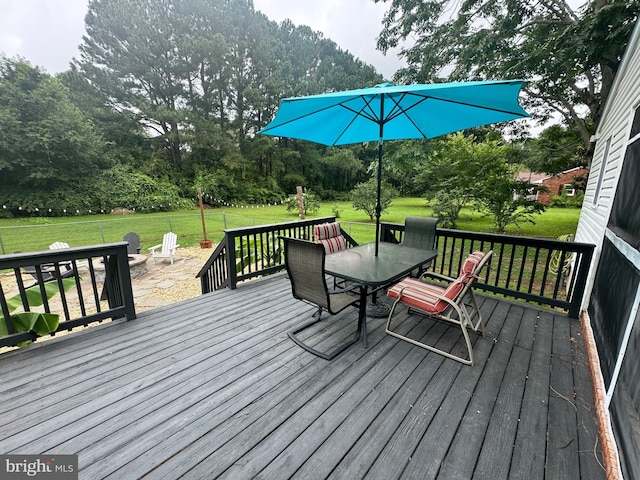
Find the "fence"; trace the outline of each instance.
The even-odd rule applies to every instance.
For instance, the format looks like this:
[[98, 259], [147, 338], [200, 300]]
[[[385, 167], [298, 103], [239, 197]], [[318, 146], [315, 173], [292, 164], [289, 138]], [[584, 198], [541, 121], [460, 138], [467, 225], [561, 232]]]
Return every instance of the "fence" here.
[[[44, 217], [21, 219], [22, 225], [0, 226], [0, 254], [46, 250], [50, 244], [56, 241], [64, 241], [72, 246], [93, 245], [104, 243], [120, 242], [126, 233], [133, 231], [141, 236], [144, 251], [148, 247], [162, 242], [162, 235], [169, 231], [177, 232], [182, 246], [197, 245], [202, 236], [201, 215], [197, 214], [153, 214], [132, 216], [128, 215], [95, 215], [96, 220], [62, 222], [60, 218], [53, 219]], [[205, 217], [208, 236], [215, 243], [222, 237], [225, 229], [253, 226], [291, 220], [280, 218], [266, 219], [262, 217], [251, 217], [251, 208], [246, 208], [248, 215], [229, 214], [218, 210], [205, 210]]]
[[[475, 249], [494, 252], [485, 274], [476, 284], [479, 289], [492, 293], [565, 310], [572, 317], [577, 317], [593, 252], [594, 246], [580, 243], [443, 229], [437, 229], [438, 259], [431, 264], [430, 270], [451, 277], [456, 277], [465, 257]], [[277, 240], [278, 234], [310, 239], [312, 224], [336, 220], [329, 218], [244, 228], [227, 231], [223, 240], [198, 275], [201, 280], [203, 294], [222, 287], [235, 288], [238, 282], [251, 278], [268, 275], [284, 269], [281, 243]], [[381, 240], [389, 242], [401, 242], [404, 232], [404, 225], [387, 223], [381, 223]]]
[[[336, 221], [334, 217], [322, 217], [322, 218], [235, 229], [226, 229], [224, 237], [200, 271], [196, 276], [201, 279], [202, 292], [206, 293], [222, 288], [229, 287], [234, 289], [239, 282], [274, 273], [284, 268], [282, 246], [278, 236], [288, 236], [313, 240], [313, 225]], [[349, 246], [358, 244], [349, 234], [348, 229], [343, 232]]]
[[[5, 255], [0, 255], [0, 269], [3, 273], [0, 285], [0, 323], [0, 347], [15, 345], [37, 338], [36, 332], [54, 333], [110, 318], [126, 318], [130, 320], [136, 318], [126, 242], [94, 246]], [[39, 324], [25, 328], [24, 318], [15, 315], [26, 312], [49, 314], [38, 319]], [[50, 314], [62, 311], [62, 320]], [[80, 282], [84, 278], [89, 278], [90, 282]]]

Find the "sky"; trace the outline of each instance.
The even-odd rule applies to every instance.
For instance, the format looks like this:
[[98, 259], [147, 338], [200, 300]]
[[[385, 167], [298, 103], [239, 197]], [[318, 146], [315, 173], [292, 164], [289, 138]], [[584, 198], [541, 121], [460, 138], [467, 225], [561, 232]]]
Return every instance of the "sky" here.
[[[0, 0], [0, 52], [10, 57], [19, 56], [53, 74], [68, 70], [71, 59], [79, 56], [78, 48], [84, 33], [84, 18], [87, 11], [88, 0]], [[374, 66], [386, 79], [391, 79], [396, 70], [403, 66], [394, 51], [386, 56], [376, 50], [376, 38], [380, 32], [384, 13], [386, 9], [385, 4], [377, 4], [370, 0], [254, 0], [255, 9], [263, 12], [269, 19], [279, 22], [289, 17], [296, 25], [307, 25], [335, 42], [341, 49], [346, 50], [363, 61]]]

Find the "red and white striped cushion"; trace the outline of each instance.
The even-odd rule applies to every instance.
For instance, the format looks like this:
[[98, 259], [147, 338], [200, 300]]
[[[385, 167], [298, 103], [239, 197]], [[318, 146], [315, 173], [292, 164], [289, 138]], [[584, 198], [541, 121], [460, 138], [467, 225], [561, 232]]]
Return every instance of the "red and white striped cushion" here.
[[339, 235], [339, 236], [331, 238], [317, 241], [324, 246], [326, 253], [328, 254], [344, 250], [347, 248], [346, 240], [343, 235]]
[[347, 249], [347, 243], [345, 238], [341, 233], [340, 223], [336, 222], [326, 223], [314, 226], [314, 236], [317, 243], [321, 243], [325, 248], [326, 253], [328, 254]]
[[401, 301], [410, 306], [432, 313], [438, 314], [443, 312], [449, 304], [437, 297], [445, 297], [454, 300], [463, 288], [465, 284], [460, 280], [455, 280], [446, 288], [439, 286], [422, 282], [412, 278], [406, 278], [394, 286], [388, 291], [387, 295], [392, 298], [396, 299], [401, 295]]
[[459, 277], [465, 284], [471, 279], [476, 268], [481, 261], [484, 257], [484, 253], [481, 251], [474, 251], [463, 263]]
[[387, 293], [389, 297], [396, 299], [401, 295], [401, 301], [410, 306], [435, 314], [440, 314], [446, 309], [449, 304], [437, 297], [444, 297], [454, 301], [463, 289], [465, 284], [469, 282], [473, 277], [473, 273], [481, 260], [484, 258], [484, 253], [480, 251], [475, 251], [464, 261], [459, 276], [445, 288], [437, 285], [429, 284], [413, 278], [406, 278], [391, 288]]
[[341, 230], [339, 222], [333, 222], [331, 223], [326, 223], [318, 225], [314, 225], [314, 236], [317, 241], [332, 238], [341, 235]]

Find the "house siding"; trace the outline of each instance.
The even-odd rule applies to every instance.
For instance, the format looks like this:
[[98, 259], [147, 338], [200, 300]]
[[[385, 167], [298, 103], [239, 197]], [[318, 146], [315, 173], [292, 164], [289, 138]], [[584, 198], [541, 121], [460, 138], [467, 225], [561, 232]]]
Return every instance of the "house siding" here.
[[[633, 246], [638, 244], [637, 233], [619, 230], [626, 240], [614, 233], [615, 219], [610, 219], [618, 188], [627, 205], [636, 205], [640, 191], [630, 179], [621, 177], [625, 162], [640, 162], [640, 158], [627, 153], [629, 145], [640, 142], [640, 136], [629, 138], [635, 112], [640, 105], [640, 25], [636, 24], [618, 72], [596, 135], [594, 155], [575, 240], [596, 245], [582, 305], [593, 330], [600, 363], [600, 372], [606, 394], [605, 402], [619, 455], [619, 466], [625, 479], [640, 478], [640, 369], [637, 359], [640, 354], [640, 290], [638, 279], [640, 275], [640, 251]], [[618, 200], [617, 211], [624, 207], [624, 201]], [[606, 163], [603, 168], [604, 153], [608, 153]], [[635, 168], [626, 168], [627, 173]]]

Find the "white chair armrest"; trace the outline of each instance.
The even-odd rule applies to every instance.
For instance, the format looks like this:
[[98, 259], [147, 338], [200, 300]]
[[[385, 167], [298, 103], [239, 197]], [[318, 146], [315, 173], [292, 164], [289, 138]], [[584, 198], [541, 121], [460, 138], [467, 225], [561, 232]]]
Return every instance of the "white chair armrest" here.
[[159, 244], [148, 248], [148, 250], [153, 252], [157, 249], [162, 247], [162, 244]]

